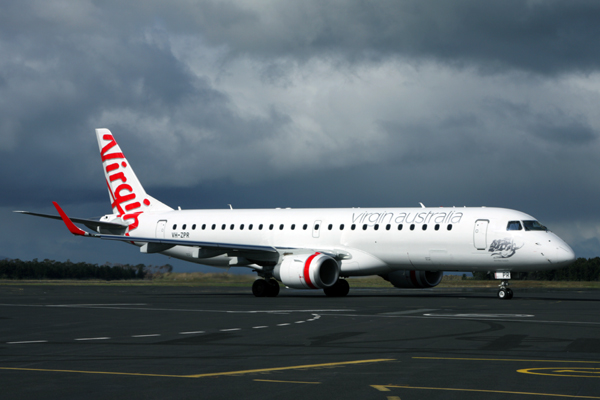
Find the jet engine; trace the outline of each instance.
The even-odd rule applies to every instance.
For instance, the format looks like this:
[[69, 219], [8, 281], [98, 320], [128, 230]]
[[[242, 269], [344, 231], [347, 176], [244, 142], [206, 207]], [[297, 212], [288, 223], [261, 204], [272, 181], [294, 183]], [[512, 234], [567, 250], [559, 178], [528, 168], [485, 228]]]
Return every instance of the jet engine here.
[[380, 276], [391, 283], [398, 288], [429, 288], [437, 286], [442, 281], [443, 271], [426, 271], [404, 270], [397, 270]]
[[310, 254], [289, 255], [283, 256], [282, 261], [273, 269], [273, 276], [287, 286], [292, 288], [303, 289], [322, 289], [333, 286], [339, 278], [340, 269], [340, 265], [333, 257], [317, 252]]

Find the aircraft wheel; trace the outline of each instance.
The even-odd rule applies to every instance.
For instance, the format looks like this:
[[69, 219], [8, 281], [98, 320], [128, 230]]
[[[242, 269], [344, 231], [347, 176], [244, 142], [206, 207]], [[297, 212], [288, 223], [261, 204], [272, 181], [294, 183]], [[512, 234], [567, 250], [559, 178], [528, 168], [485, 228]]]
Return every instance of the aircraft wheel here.
[[268, 287], [266, 294], [267, 297], [275, 297], [279, 294], [280, 288], [279, 284], [276, 280], [272, 279], [266, 280], [267, 284], [267, 289]]
[[337, 289], [338, 291], [337, 296], [342, 297], [346, 296], [349, 292], [350, 287], [348, 281], [345, 279], [339, 279], [336, 283]]
[[324, 293], [329, 297], [343, 297], [347, 295], [349, 291], [349, 285], [346, 279], [338, 279], [338, 280], [335, 284], [330, 287], [324, 289]]
[[255, 297], [264, 297], [267, 295], [269, 288], [269, 284], [263, 279], [259, 279], [255, 280], [252, 286], [252, 292]]
[[512, 299], [513, 297], [513, 291], [509, 288], [507, 288], [506, 291], [506, 299]]
[[498, 292], [498, 298], [501, 299], [506, 299], [507, 297], [507, 290], [505, 289], [500, 289]]

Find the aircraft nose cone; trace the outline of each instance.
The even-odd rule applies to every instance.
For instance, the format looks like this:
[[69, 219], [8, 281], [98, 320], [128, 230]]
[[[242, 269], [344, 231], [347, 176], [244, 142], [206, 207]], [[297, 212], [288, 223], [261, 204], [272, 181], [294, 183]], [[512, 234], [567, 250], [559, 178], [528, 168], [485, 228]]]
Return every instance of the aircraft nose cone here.
[[566, 266], [572, 263], [575, 259], [575, 254], [571, 247], [565, 244], [563, 244], [557, 247], [556, 258], [553, 262], [553, 264], [561, 266]]

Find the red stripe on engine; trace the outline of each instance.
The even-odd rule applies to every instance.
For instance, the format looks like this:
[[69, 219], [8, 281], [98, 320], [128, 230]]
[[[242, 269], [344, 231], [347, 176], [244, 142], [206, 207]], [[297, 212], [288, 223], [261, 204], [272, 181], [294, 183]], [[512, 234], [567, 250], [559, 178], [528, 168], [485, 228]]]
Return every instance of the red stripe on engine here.
[[304, 273], [304, 278], [306, 283], [309, 287], [313, 289], [317, 289], [313, 284], [310, 278], [310, 274], [309, 273], [310, 269], [310, 265], [313, 260], [316, 256], [320, 254], [318, 251], [317, 253], [316, 253], [312, 255], [306, 260], [303, 273]]
[[419, 288], [421, 287], [416, 277], [416, 271], [412, 270], [410, 272], [410, 277], [413, 284], [415, 288]]

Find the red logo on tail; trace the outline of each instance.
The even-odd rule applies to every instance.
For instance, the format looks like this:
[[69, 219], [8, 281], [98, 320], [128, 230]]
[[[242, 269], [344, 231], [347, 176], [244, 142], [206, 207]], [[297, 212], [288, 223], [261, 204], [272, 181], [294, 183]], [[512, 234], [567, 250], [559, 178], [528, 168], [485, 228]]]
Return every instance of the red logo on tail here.
[[[124, 220], [134, 220], [129, 225], [129, 232], [137, 228], [139, 224], [138, 217], [143, 211], [131, 212], [140, 208], [141, 204], [137, 199], [134, 190], [131, 185], [127, 184], [127, 179], [124, 172], [128, 165], [122, 152], [118, 152], [107, 154], [109, 150], [116, 146], [117, 143], [112, 135], [105, 134], [102, 139], [110, 142], [102, 147], [101, 154], [102, 162], [116, 161], [104, 166], [108, 177], [107, 184], [112, 201], [111, 207], [117, 210], [120, 217]], [[114, 181], [116, 186], [116, 181], [122, 181], [113, 191], [111, 185]], [[151, 202], [147, 199], [143, 200], [144, 205], [149, 206]], [[120, 162], [117, 160], [124, 160]]]

